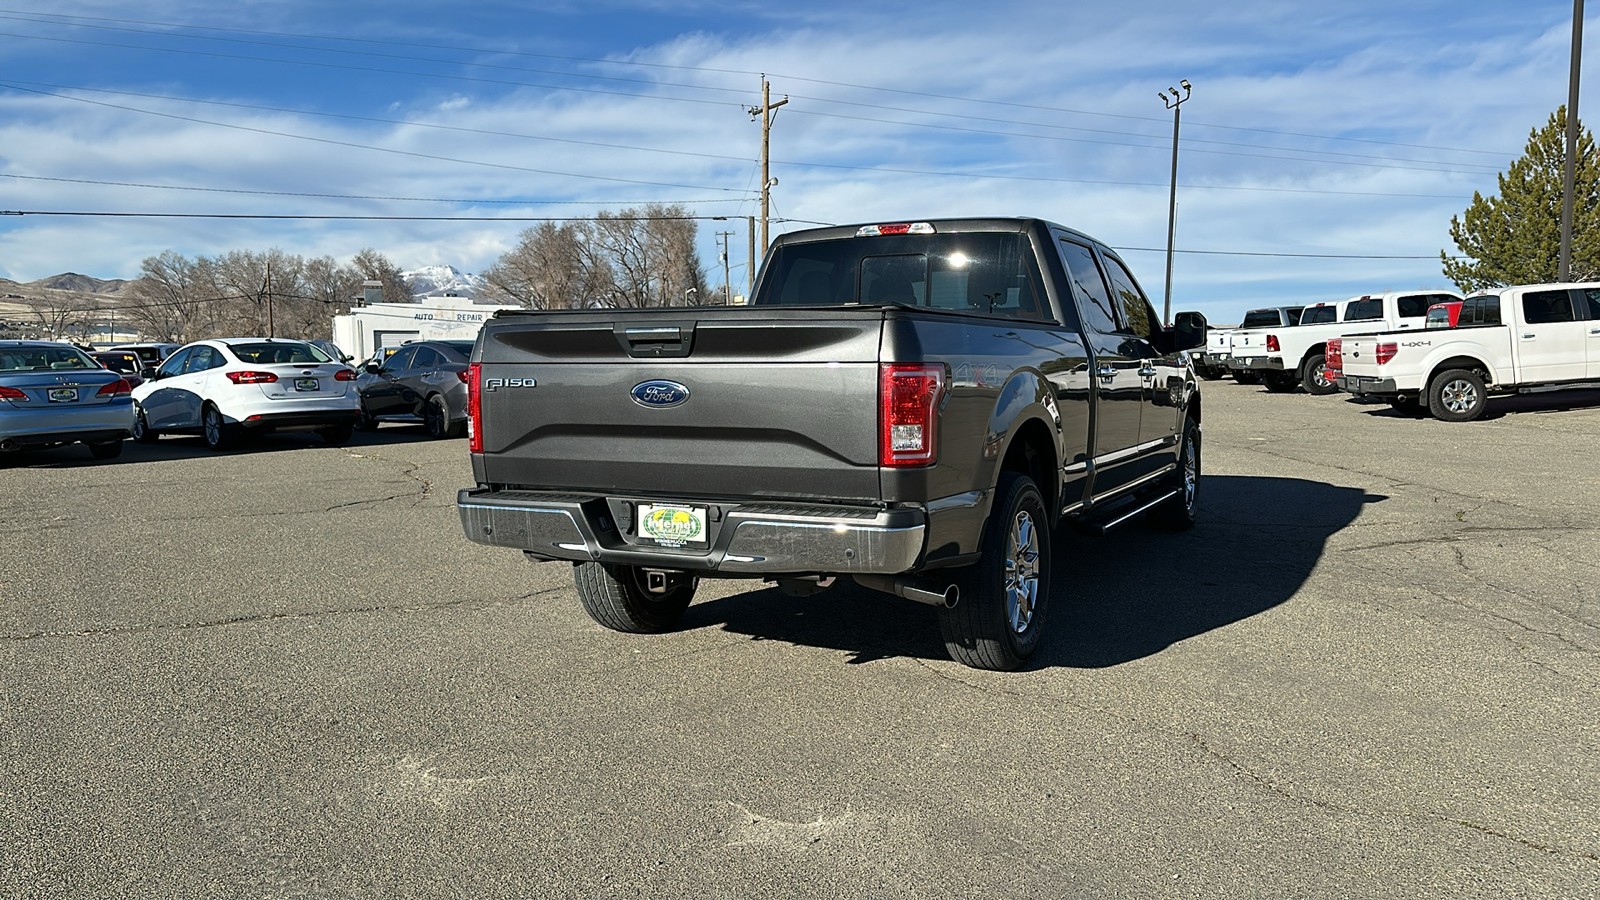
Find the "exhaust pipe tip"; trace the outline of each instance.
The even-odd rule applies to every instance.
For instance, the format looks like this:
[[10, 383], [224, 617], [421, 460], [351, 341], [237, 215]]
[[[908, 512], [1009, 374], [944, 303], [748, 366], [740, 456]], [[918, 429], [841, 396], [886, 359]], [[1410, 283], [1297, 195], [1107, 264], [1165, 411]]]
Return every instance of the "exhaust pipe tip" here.
[[865, 587], [887, 593], [927, 605], [952, 609], [959, 603], [959, 586], [953, 582], [944, 584], [933, 583], [906, 576], [855, 575], [853, 580]]

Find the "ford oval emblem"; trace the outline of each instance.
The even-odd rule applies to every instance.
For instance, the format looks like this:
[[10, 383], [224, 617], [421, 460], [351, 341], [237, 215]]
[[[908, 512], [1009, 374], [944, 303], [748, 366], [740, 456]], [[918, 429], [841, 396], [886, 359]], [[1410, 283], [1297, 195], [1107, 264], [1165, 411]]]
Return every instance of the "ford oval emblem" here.
[[678, 406], [686, 402], [689, 396], [689, 389], [682, 384], [667, 380], [650, 380], [635, 385], [631, 391], [632, 399], [640, 405], [651, 408], [668, 408]]

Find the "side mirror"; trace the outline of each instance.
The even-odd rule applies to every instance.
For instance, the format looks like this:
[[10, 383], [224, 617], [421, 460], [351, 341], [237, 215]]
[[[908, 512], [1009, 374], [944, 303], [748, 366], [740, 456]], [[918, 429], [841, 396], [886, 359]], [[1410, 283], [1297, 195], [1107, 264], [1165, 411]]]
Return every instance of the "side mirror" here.
[[140, 369], [140, 377], [147, 381], [157, 380], [158, 376], [158, 370], [154, 367], [147, 367]]
[[1207, 321], [1202, 313], [1193, 311], [1175, 313], [1172, 329], [1174, 334], [1174, 351], [1180, 351], [1202, 347], [1206, 342]]
[[369, 361], [364, 368], [367, 373], [375, 375], [381, 373], [381, 367], [379, 363]]

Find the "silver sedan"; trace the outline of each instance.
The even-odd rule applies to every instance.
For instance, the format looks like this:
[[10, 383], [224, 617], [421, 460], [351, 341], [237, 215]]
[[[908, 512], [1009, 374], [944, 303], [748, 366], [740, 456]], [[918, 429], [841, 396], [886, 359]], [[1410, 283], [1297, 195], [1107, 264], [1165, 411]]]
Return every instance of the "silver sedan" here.
[[46, 341], [0, 341], [0, 452], [86, 443], [95, 459], [112, 459], [121, 453], [123, 440], [130, 435], [134, 416], [130, 385], [118, 373], [108, 370], [71, 344]]

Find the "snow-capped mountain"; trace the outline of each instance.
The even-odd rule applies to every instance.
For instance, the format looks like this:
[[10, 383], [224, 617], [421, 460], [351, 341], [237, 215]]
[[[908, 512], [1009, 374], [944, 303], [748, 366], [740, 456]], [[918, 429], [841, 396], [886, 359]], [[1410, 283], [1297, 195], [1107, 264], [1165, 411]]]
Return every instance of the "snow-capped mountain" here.
[[452, 295], [477, 299], [484, 284], [482, 277], [469, 273], [464, 273], [450, 265], [433, 265], [402, 272], [401, 276], [416, 297]]

